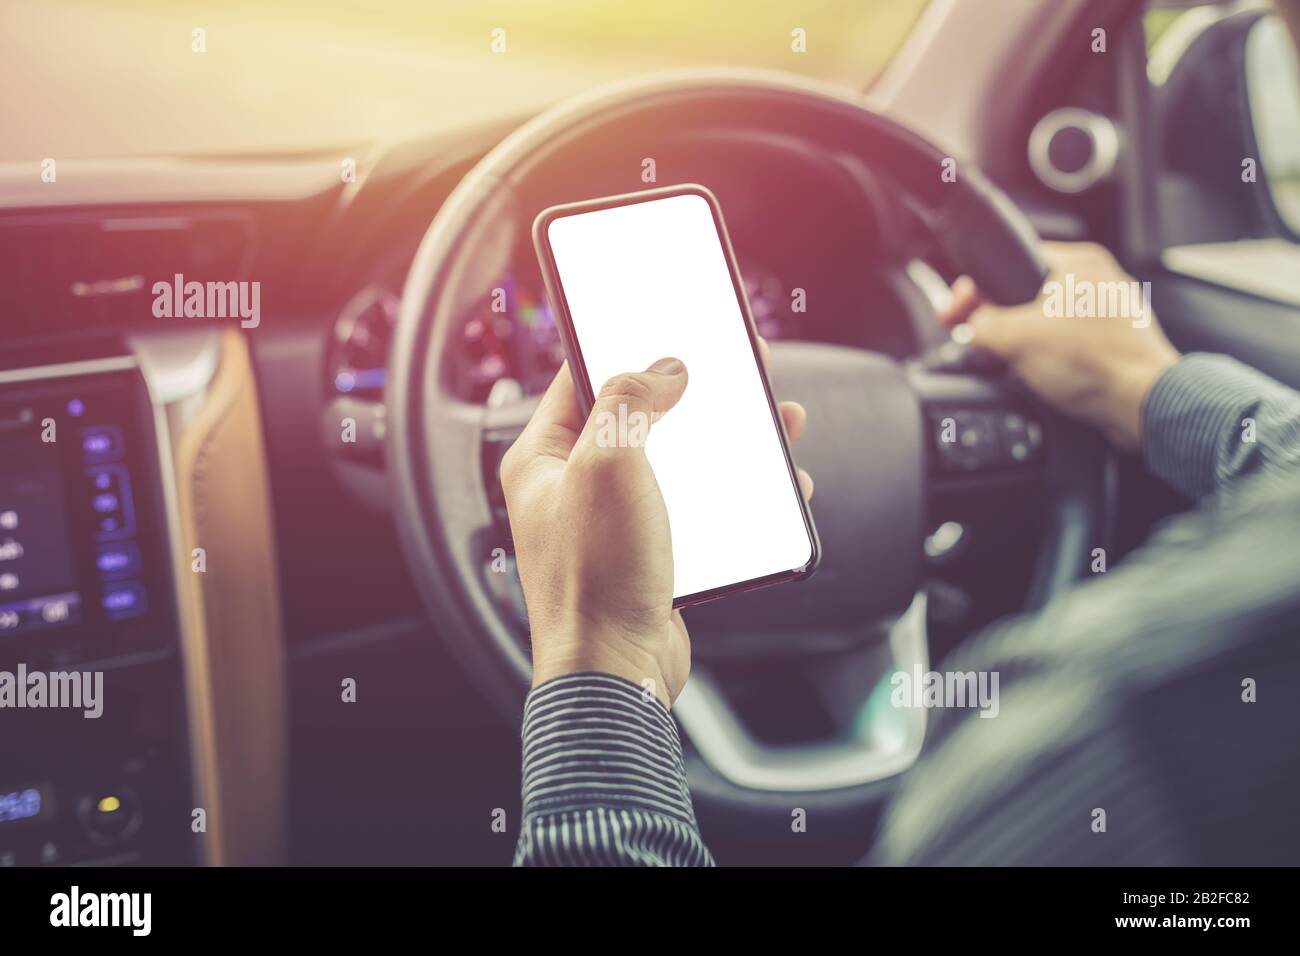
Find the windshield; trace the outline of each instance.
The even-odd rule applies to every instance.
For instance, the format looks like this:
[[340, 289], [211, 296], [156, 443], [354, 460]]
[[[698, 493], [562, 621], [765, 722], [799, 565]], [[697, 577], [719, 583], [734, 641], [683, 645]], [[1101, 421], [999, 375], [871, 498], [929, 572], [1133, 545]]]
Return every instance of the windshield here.
[[396, 139], [539, 108], [610, 79], [665, 67], [729, 64], [786, 69], [861, 89], [874, 79], [914, 24], [926, 0], [397, 0], [226, 0], [220, 4], [164, 0], [6, 0], [0, 60], [7, 105], [1, 160], [152, 155], [308, 152], [361, 142]]

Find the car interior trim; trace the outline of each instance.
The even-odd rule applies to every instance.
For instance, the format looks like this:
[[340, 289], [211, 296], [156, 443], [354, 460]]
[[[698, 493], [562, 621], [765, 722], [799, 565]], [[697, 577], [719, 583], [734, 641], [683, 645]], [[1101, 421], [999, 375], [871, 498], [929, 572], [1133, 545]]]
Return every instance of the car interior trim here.
[[[216, 865], [275, 863], [283, 857], [287, 754], [282, 640], [267, 472], [247, 344], [235, 330], [197, 330], [170, 335], [135, 336], [130, 339], [153, 402], [175, 583], [189, 720], [194, 793], [206, 813], [205, 863]], [[204, 548], [207, 571], [192, 571], [193, 549]], [[220, 649], [213, 642], [216, 634], [224, 635]]]

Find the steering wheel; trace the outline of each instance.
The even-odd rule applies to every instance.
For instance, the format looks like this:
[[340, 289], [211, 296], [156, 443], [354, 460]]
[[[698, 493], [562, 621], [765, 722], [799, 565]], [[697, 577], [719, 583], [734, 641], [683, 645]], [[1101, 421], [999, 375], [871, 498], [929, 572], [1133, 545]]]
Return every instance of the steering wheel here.
[[[948, 269], [971, 276], [987, 297], [1002, 305], [1032, 300], [1047, 274], [1033, 227], [1006, 197], [969, 163], [954, 165], [943, 151], [838, 89], [777, 73], [743, 70], [678, 71], [625, 82], [560, 104], [516, 129], [464, 176], [428, 228], [407, 277], [397, 323], [388, 391], [388, 464], [402, 545], [433, 622], [489, 699], [516, 721], [531, 677], [526, 626], [496, 473], [500, 457], [525, 424], [536, 400], [473, 404], [456, 396], [449, 380], [460, 321], [508, 272], [512, 250], [542, 207], [589, 197], [571, 194], [575, 164], [618, 162], [635, 171], [669, 133], [738, 131], [792, 141], [811, 152], [841, 157], [865, 167], [915, 219]], [[916, 760], [925, 733], [925, 710], [908, 710], [888, 732], [862, 725], [812, 745], [784, 747], [762, 742], [749, 730], [707, 664], [711, 653], [758, 662], [837, 651], [866, 641], [882, 649], [891, 670], [929, 669], [923, 547], [931, 494], [961, 495], [995, 480], [1025, 485], [1017, 507], [1045, 506], [1046, 527], [1027, 604], [1038, 606], [1083, 573], [1106, 528], [1107, 455], [1100, 439], [1039, 406], [999, 374], [950, 344], [909, 362], [843, 345], [774, 342], [769, 369], [776, 397], [800, 400], [809, 411], [809, 427], [794, 456], [818, 481], [812, 507], [825, 551], [821, 569], [806, 582], [738, 595], [685, 611], [695, 647], [696, 669], [673, 711], [687, 736], [692, 793], [722, 809], [802, 806], [849, 812], [878, 800], [881, 788]]]

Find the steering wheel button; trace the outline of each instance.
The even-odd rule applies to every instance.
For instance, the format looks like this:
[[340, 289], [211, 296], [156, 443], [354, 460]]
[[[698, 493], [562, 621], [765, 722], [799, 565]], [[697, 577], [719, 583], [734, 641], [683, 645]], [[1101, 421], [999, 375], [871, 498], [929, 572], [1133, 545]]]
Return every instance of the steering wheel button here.
[[923, 547], [926, 557], [933, 562], [941, 562], [954, 553], [965, 537], [965, 527], [957, 521], [944, 521], [925, 539]]
[[949, 463], [959, 470], [974, 470], [984, 468], [996, 462], [1000, 445], [995, 421], [990, 414], [981, 412], [957, 412], [939, 422], [939, 447]]
[[1013, 412], [1003, 413], [1001, 420], [1001, 433], [1007, 461], [1011, 464], [1021, 464], [1030, 460], [1041, 443], [1041, 430], [1037, 423], [1028, 421], [1023, 415]]

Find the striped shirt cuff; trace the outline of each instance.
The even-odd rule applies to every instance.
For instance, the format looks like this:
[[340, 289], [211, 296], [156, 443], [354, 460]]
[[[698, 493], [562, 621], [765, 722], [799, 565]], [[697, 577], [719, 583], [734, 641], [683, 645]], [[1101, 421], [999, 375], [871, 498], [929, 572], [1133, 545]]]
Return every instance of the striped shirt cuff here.
[[1249, 467], [1243, 459], [1242, 437], [1246, 419], [1252, 419], [1260, 405], [1284, 386], [1227, 356], [1196, 353], [1183, 356], [1157, 379], [1146, 397], [1142, 413], [1143, 453], [1150, 471], [1194, 499], [1208, 495]]
[[658, 699], [631, 682], [608, 674], [586, 673], [556, 677], [530, 692], [523, 716], [523, 817], [603, 807], [618, 810], [638, 810], [667, 815], [693, 827], [695, 823], [676, 724]]
[[657, 698], [628, 681], [606, 674], [588, 673], [554, 678], [533, 691], [526, 702], [523, 731], [523, 818], [514, 861], [516, 866], [711, 866], [714, 862], [700, 835], [690, 801], [680, 743], [675, 724]]

